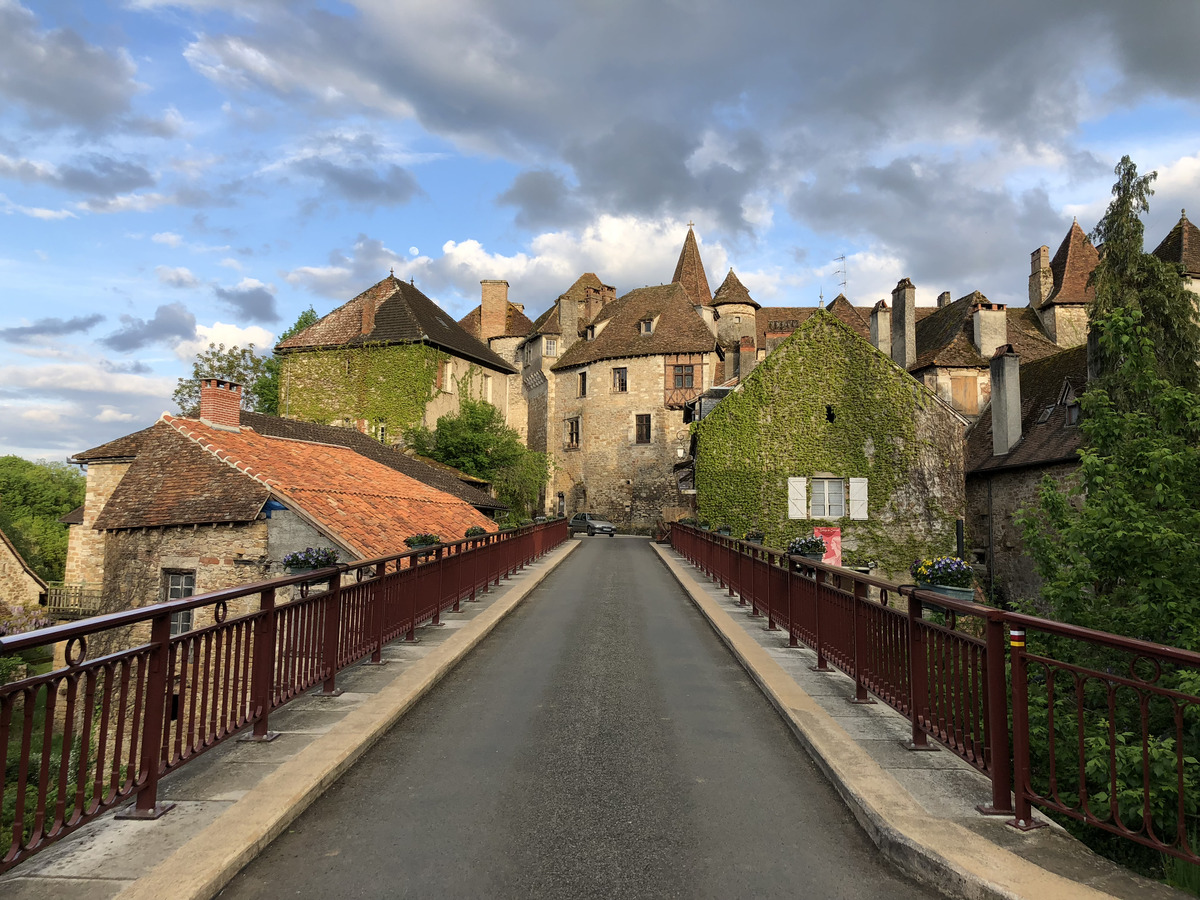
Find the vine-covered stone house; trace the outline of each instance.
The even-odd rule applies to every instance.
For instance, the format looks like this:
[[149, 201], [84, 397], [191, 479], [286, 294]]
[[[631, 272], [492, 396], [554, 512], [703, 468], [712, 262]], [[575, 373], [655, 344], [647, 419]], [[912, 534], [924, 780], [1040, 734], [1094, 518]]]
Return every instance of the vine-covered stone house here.
[[965, 420], [940, 398], [828, 310], [817, 309], [695, 426], [695, 481], [699, 515], [715, 527], [728, 526], [735, 535], [762, 530], [767, 545], [779, 547], [819, 526], [841, 527], [844, 559], [850, 565], [875, 561], [885, 574], [901, 575], [917, 555], [955, 552], [956, 524], [965, 509], [962, 436]]
[[280, 364], [280, 411], [283, 416], [316, 423], [356, 427], [387, 443], [398, 439], [405, 429], [420, 424], [433, 428], [441, 415], [457, 413], [461, 396], [486, 400], [499, 408], [508, 421], [524, 419], [523, 408], [510, 408], [509, 378], [517, 369], [452, 319], [449, 314], [412, 285], [390, 275], [275, 348]]

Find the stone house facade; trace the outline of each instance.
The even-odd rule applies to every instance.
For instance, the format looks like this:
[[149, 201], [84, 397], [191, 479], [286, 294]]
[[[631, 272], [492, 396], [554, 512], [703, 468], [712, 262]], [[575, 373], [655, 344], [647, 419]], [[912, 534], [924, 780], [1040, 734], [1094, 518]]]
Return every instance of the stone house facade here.
[[4, 532], [0, 529], [0, 605], [33, 607], [45, 604], [48, 587], [41, 577], [29, 566]]
[[1040, 485], [1047, 475], [1065, 489], [1078, 468], [1077, 452], [1082, 445], [1079, 398], [1086, 388], [1088, 377], [1086, 346], [1077, 346], [1026, 364], [1011, 346], [1000, 347], [990, 363], [993, 390], [990, 403], [966, 437], [966, 486], [967, 496], [966, 539], [968, 552], [990, 597], [997, 603], [1036, 598], [1042, 585], [1031, 558], [1024, 553], [1022, 533], [1015, 519], [1017, 511], [1035, 506]]
[[917, 555], [954, 553], [956, 524], [965, 509], [962, 432], [966, 421], [945, 402], [828, 310], [817, 310], [695, 425], [695, 480], [699, 516], [715, 527], [727, 526], [735, 536], [762, 530], [767, 545], [779, 547], [824, 525], [841, 527], [845, 563], [858, 565], [874, 562], [888, 576], [902, 576]]

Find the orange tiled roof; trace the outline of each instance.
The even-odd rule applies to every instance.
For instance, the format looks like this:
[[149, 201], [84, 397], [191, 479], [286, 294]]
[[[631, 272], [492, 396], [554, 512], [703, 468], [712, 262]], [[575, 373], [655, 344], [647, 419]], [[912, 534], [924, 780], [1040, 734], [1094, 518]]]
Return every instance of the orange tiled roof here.
[[[215, 459], [258, 483], [345, 546], [365, 558], [403, 551], [403, 539], [421, 532], [433, 532], [448, 540], [458, 538], [474, 524], [493, 532], [497, 526], [467, 503], [343, 447], [263, 436], [248, 429], [225, 431], [194, 420], [163, 415], [163, 421]], [[195, 491], [203, 491], [203, 485], [195, 485]]]

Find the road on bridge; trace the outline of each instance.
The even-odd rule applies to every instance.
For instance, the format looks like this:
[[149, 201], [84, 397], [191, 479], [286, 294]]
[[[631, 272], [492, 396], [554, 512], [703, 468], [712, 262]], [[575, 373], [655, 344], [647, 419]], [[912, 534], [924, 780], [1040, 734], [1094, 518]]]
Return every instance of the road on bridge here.
[[225, 898], [532, 898], [699, 897], [910, 898], [937, 896], [891, 869], [747, 675], [723, 646], [643, 539], [589, 537], [495, 631], [223, 891]]

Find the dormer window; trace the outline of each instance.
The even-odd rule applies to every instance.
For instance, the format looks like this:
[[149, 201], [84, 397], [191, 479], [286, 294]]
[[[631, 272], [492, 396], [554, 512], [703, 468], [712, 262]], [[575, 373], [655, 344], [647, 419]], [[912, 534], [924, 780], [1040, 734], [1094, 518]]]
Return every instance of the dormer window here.
[[585, 340], [589, 341], [594, 340], [595, 336], [595, 325], [588, 325], [585, 330]]
[[653, 331], [653, 319], [644, 319], [639, 322], [639, 332], [644, 335], [650, 335]]
[[1078, 425], [1080, 416], [1080, 403], [1077, 401], [1068, 404], [1066, 408], [1066, 425], [1071, 426]]
[[1055, 407], [1053, 404], [1044, 408], [1040, 414], [1036, 424], [1045, 424], [1049, 419], [1052, 414]]

